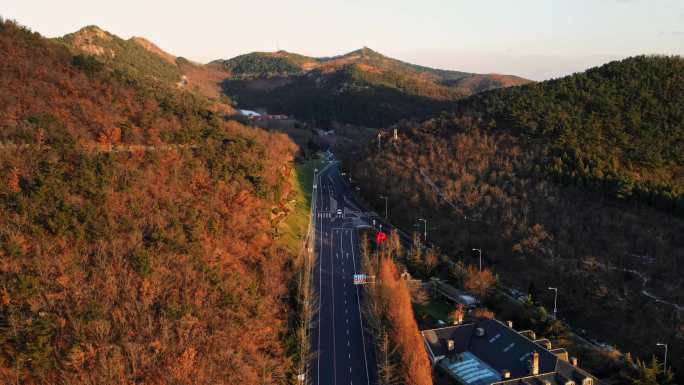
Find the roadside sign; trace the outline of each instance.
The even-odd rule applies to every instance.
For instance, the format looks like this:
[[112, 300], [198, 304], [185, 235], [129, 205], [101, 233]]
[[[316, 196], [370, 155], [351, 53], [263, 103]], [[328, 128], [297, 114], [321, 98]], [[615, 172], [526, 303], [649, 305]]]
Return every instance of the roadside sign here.
[[354, 274], [353, 277], [353, 284], [358, 285], [370, 283], [374, 283], [375, 279], [375, 276], [371, 276], [364, 274]]

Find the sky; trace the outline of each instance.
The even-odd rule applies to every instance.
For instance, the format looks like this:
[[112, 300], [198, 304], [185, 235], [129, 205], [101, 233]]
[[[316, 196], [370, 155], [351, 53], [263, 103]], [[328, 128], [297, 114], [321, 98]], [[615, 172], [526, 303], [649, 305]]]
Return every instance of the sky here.
[[12, 19], [48, 37], [60, 36], [77, 30], [86, 25], [96, 25], [121, 37], [143, 36], [170, 53], [200, 62], [232, 57], [254, 51], [272, 51], [280, 49], [312, 56], [335, 56], [365, 46], [391, 57], [426, 66], [471, 72], [512, 74], [535, 80], [543, 80], [566, 75], [611, 61], [639, 54], [684, 54], [684, 0], [346, 0], [249, 0], [194, 0], [190, 1], [128, 0], [107, 1], [91, 0], [3, 0], [0, 4], [0, 16]]

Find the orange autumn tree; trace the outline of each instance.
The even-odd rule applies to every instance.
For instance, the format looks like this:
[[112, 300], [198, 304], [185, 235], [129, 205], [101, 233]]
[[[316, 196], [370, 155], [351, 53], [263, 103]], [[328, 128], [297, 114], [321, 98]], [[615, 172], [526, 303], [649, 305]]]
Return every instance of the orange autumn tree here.
[[454, 324], [458, 324], [462, 323], [466, 312], [465, 313], [465, 308], [463, 304], [458, 304], [454, 310], [449, 313], [449, 318], [453, 323]]
[[412, 310], [409, 290], [405, 282], [400, 279], [397, 267], [391, 258], [382, 258], [379, 267], [379, 294], [384, 304], [385, 318], [390, 328], [390, 338], [398, 353], [400, 375], [404, 383], [410, 385], [432, 385], [431, 368]]
[[486, 269], [479, 271], [473, 266], [469, 266], [468, 269], [466, 279], [464, 283], [464, 288], [468, 291], [474, 294], [480, 298], [484, 298], [489, 294], [496, 283], [496, 278], [491, 271]]

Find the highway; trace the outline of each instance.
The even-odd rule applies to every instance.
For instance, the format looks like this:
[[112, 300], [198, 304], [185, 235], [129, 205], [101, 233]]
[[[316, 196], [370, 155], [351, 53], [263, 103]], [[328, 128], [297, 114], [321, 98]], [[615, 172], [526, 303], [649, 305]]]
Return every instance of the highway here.
[[[364, 328], [364, 321], [361, 311], [363, 292], [361, 287], [353, 284], [353, 274], [361, 272], [358, 234], [356, 229], [360, 226], [367, 226], [369, 218], [360, 211], [359, 206], [349, 188], [342, 179], [337, 162], [332, 162], [319, 172], [315, 179], [316, 186], [314, 207], [316, 263], [313, 270], [315, 293], [318, 299], [319, 310], [313, 321], [312, 341], [313, 360], [309, 366], [309, 383], [316, 385], [369, 385], [374, 383], [375, 363], [371, 339]], [[342, 215], [338, 215], [338, 209], [342, 211]]]

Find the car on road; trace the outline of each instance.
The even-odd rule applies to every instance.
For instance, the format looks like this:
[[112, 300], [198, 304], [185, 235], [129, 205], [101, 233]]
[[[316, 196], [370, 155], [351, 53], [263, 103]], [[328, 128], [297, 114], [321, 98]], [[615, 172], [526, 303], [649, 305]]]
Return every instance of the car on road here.
[[341, 209], [337, 209], [337, 215], [338, 217], [342, 217], [343, 215], [343, 213]]

